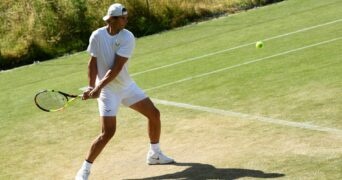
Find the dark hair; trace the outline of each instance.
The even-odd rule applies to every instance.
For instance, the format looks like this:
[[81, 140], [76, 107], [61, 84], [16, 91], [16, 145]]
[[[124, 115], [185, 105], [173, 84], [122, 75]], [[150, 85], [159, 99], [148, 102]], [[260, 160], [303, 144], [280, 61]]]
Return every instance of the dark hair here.
[[123, 14], [128, 11], [127, 10], [126, 8], [122, 8], [122, 14]]

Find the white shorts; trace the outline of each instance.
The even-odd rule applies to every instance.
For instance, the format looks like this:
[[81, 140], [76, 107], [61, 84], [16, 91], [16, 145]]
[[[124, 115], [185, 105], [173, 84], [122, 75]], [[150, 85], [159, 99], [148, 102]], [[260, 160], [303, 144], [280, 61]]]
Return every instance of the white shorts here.
[[122, 104], [126, 106], [130, 106], [146, 98], [148, 98], [147, 97], [143, 91], [134, 83], [131, 85], [126, 89], [119, 92], [114, 92], [108, 89], [102, 89], [100, 96], [97, 100], [98, 101], [98, 105], [100, 116], [116, 116], [119, 109], [120, 104]]

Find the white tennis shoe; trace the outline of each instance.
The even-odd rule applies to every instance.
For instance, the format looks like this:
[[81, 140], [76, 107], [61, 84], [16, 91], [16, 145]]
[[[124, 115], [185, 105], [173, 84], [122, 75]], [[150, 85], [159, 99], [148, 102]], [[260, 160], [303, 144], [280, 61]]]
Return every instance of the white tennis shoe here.
[[168, 157], [161, 152], [162, 151], [155, 152], [151, 150], [150, 150], [147, 155], [147, 164], [151, 165], [162, 164], [170, 164], [176, 162], [173, 159]]
[[75, 179], [76, 180], [88, 180], [88, 176], [90, 175], [90, 171], [86, 169], [81, 168], [77, 173]]

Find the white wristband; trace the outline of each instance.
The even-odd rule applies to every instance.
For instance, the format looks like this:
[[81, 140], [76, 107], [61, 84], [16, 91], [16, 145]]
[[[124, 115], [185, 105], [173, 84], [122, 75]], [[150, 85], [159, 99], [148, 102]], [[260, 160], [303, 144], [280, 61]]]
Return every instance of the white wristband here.
[[88, 86], [86, 89], [86, 91], [93, 90], [94, 88], [95, 87]]

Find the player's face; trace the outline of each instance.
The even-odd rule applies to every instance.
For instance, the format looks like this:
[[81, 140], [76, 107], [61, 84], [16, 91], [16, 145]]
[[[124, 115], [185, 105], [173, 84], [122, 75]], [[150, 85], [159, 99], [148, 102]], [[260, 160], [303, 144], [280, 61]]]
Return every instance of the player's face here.
[[126, 15], [118, 17], [119, 24], [123, 27], [125, 27], [128, 21], [128, 15]]
[[122, 15], [124, 16], [112, 17], [110, 19], [109, 24], [113, 26], [115, 26], [121, 29], [123, 29], [126, 25], [128, 21], [128, 15]]

